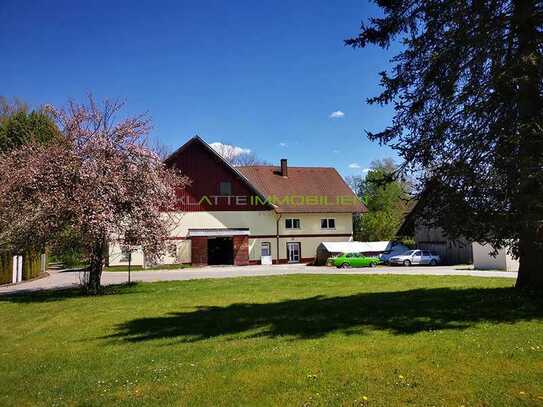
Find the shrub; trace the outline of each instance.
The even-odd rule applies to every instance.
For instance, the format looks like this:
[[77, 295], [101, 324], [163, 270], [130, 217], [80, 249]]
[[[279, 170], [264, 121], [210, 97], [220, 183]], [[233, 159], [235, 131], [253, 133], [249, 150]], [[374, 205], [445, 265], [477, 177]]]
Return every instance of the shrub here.
[[4, 252], [5, 253], [0, 253], [0, 284], [6, 284], [12, 282], [12, 277], [13, 259], [12, 255]]
[[22, 278], [24, 280], [29, 280], [36, 277], [40, 274], [41, 270], [41, 263], [40, 254], [36, 254], [35, 252], [27, 252], [23, 255]]

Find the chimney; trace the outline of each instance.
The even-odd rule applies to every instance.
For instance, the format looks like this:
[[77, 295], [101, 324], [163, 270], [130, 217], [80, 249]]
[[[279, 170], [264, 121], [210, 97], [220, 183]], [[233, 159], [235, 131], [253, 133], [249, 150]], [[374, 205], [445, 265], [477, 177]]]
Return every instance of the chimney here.
[[280, 160], [281, 166], [280, 164], [281, 169], [280, 174], [281, 172], [281, 176], [286, 177], [288, 177], [288, 172], [287, 159], [282, 159]]

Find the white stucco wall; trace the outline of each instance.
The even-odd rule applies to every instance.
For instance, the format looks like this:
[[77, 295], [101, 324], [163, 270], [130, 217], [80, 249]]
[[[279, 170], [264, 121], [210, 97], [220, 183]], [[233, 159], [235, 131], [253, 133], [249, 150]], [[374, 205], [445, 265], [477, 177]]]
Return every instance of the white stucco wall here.
[[473, 245], [473, 260], [475, 269], [484, 270], [518, 271], [519, 264], [517, 260], [512, 257], [505, 248], [498, 250], [495, 257], [491, 255], [494, 249], [491, 245], [474, 242]]
[[519, 260], [507, 253], [506, 256], [507, 267], [507, 271], [518, 271], [519, 269]]
[[[290, 214], [281, 214], [279, 233], [282, 235], [311, 234], [348, 234], [352, 235], [352, 214], [348, 213], [306, 213], [300, 214], [292, 213]], [[285, 229], [285, 218], [296, 218], [300, 219], [301, 229]], [[321, 229], [321, 225], [320, 220], [324, 218], [334, 218], [335, 220], [336, 228], [332, 230], [328, 229]]]
[[275, 212], [271, 211], [216, 211], [212, 212], [190, 212], [169, 214], [172, 225], [172, 229], [171, 236], [180, 237], [187, 237], [189, 229], [222, 228], [249, 228], [252, 235], [262, 235], [275, 233]]
[[[123, 259], [123, 255], [121, 246], [114, 242], [110, 242], [109, 247], [109, 265], [111, 266], [128, 265], [128, 260]], [[139, 266], [143, 265], [144, 255], [143, 257], [143, 252], [140, 248], [133, 250], [131, 260], [131, 265], [139, 265]]]
[[[260, 260], [261, 242], [270, 242], [272, 259], [277, 259], [277, 241], [276, 237], [277, 219], [279, 219], [279, 235], [285, 235], [279, 239], [279, 259], [284, 261], [287, 257], [286, 246], [287, 241], [300, 242], [302, 258], [310, 258], [315, 256], [317, 246], [324, 241], [348, 241], [352, 239], [352, 213], [321, 213], [283, 214], [279, 215], [273, 211], [217, 211], [213, 212], [190, 212], [165, 214], [171, 224], [171, 231], [170, 236], [175, 240], [170, 240], [168, 244], [176, 246], [176, 256], [165, 256], [160, 262], [166, 264], [191, 262], [191, 242], [187, 239], [189, 229], [224, 228], [248, 228], [250, 232], [249, 241], [249, 260]], [[110, 246], [109, 265], [124, 265], [128, 263], [121, 260], [121, 248], [113, 242]], [[285, 229], [285, 218], [293, 218], [300, 219], [300, 229]], [[144, 257], [141, 249], [132, 253], [132, 265], [143, 265]], [[321, 229], [321, 222], [323, 218], [335, 218], [335, 229]], [[302, 235], [324, 235], [328, 236], [299, 236]], [[343, 234], [348, 236], [333, 236], [338, 234]]]

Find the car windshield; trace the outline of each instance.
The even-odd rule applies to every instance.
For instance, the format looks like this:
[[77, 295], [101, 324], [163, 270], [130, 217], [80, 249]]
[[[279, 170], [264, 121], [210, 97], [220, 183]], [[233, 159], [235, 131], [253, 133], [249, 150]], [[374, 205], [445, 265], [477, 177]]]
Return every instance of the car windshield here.
[[404, 256], [409, 256], [414, 254], [415, 252], [415, 250], [409, 250], [411, 251], [407, 251], [402, 254]]

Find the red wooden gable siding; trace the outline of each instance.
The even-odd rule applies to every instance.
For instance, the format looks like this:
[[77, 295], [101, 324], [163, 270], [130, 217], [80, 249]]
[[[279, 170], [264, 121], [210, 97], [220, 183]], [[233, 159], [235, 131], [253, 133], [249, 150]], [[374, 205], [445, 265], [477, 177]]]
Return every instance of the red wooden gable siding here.
[[[241, 211], [271, 209], [260, 205], [251, 205], [251, 198], [257, 194], [227, 165], [198, 140], [191, 140], [177, 153], [167, 161], [167, 165], [172, 165], [192, 180], [192, 184], [184, 189], [177, 192], [178, 198], [178, 210], [187, 212], [194, 211]], [[220, 182], [230, 182], [232, 191], [230, 203], [226, 197], [214, 198], [220, 195]], [[240, 201], [236, 202], [235, 196], [247, 196], [247, 203], [240, 205]], [[209, 197], [209, 201], [201, 198], [205, 196]]]

